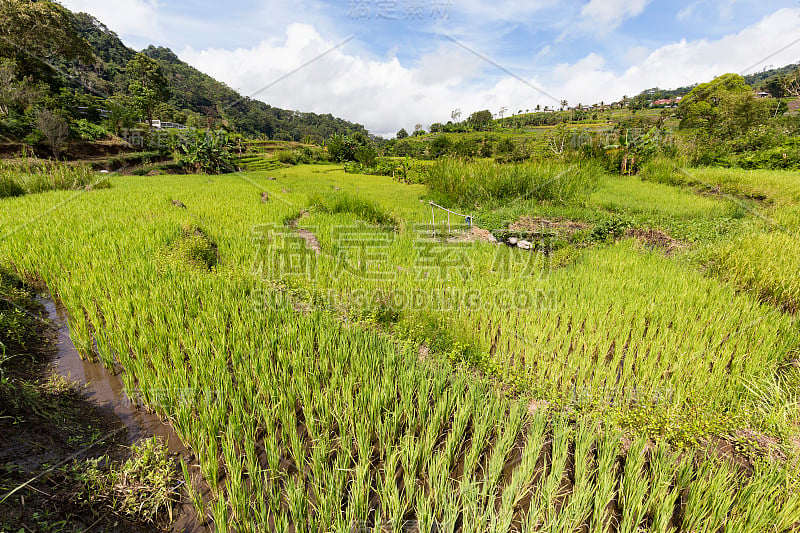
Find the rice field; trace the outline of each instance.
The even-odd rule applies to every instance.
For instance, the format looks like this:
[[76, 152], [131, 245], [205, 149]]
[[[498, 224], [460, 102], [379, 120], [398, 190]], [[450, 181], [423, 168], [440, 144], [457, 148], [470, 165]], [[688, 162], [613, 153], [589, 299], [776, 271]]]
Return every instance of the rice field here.
[[[800, 490], [797, 462], [797, 367], [800, 330], [794, 315], [745, 288], [756, 282], [743, 275], [732, 282], [703, 269], [689, 257], [670, 257], [629, 240], [573, 250], [568, 259], [470, 239], [462, 218], [431, 212], [424, 185], [400, 185], [389, 178], [344, 174], [338, 167], [317, 165], [225, 176], [112, 177], [110, 190], [51, 191], [0, 200], [0, 262], [44, 286], [66, 306], [75, 346], [119, 372], [132, 397], [168, 419], [199, 460], [184, 470], [210, 487], [212, 498], [207, 503], [190, 489], [199, 512], [216, 531], [553, 531], [797, 531], [800, 527]], [[602, 181], [602, 201], [634, 216], [650, 198]], [[661, 213], [686, 219], [715, 217], [728, 204], [700, 196], [696, 209]], [[695, 205], [687, 190], [660, 185], [681, 202]], [[754, 254], [745, 260], [757, 266], [773, 259]], [[720, 443], [731, 443], [737, 454], [716, 453]], [[319, 253], [308, 247], [310, 234], [317, 240]]]

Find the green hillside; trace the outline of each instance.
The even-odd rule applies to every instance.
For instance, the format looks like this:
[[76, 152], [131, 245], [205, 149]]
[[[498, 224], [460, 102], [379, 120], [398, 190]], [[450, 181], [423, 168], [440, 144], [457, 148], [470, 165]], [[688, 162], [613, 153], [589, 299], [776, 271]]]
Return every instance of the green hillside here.
[[[100, 21], [85, 13], [73, 13], [49, 0], [29, 2], [9, 0], [2, 3], [0, 22], [0, 75], [4, 88], [0, 98], [0, 140], [12, 141], [27, 140], [30, 145], [42, 140], [36, 133], [37, 113], [43, 109], [53, 110], [69, 122], [72, 137], [88, 140], [102, 135], [82, 121], [114, 131], [118, 108], [132, 112], [128, 119], [141, 120], [144, 114], [135, 110], [131, 84], [135, 81], [127, 66], [138, 55]], [[255, 137], [259, 136], [288, 141], [313, 140], [319, 142], [334, 134], [367, 133], [363, 126], [326, 114], [307, 113], [280, 109], [241, 95], [229, 87], [183, 62], [168, 48], [150, 46], [141, 53], [155, 61], [168, 85], [166, 95], [154, 108], [152, 118], [204, 128], [221, 128]]]

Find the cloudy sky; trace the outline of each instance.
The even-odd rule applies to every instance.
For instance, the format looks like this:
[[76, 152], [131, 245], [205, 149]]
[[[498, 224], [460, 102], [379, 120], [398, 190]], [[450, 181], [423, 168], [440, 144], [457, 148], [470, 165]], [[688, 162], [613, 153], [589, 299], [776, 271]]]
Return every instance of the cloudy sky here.
[[130, 46], [140, 49], [152, 44], [170, 47], [184, 60], [239, 91], [281, 108], [332, 114], [365, 125], [371, 132], [392, 137], [398, 128], [449, 120], [452, 109], [461, 109], [464, 117], [474, 110], [507, 108], [509, 113], [557, 104], [563, 98], [571, 104], [610, 101], [653, 87], [671, 88], [707, 80], [727, 72], [749, 73], [800, 61], [800, 0], [553, 0], [374, 0], [335, 2], [316, 0], [60, 0], [70, 10], [89, 12], [115, 31]]

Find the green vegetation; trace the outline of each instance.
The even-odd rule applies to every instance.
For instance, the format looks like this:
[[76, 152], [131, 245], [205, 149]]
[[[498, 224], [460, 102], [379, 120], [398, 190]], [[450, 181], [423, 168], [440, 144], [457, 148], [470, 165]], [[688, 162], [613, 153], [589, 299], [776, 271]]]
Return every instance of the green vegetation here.
[[131, 448], [131, 457], [120, 465], [112, 464], [108, 456], [103, 456], [70, 465], [70, 474], [76, 478], [82, 487], [76, 498], [76, 503], [90, 507], [107, 510], [119, 516], [132, 518], [145, 523], [155, 523], [157, 518], [171, 513], [176, 500], [175, 488], [178, 482], [177, 472], [164, 444], [154, 437], [135, 443]]
[[[44, 148], [43, 137], [48, 135], [37, 118], [44, 109], [60, 118], [68, 128], [68, 138], [74, 141], [96, 141], [153, 119], [184, 124], [193, 128], [213, 130], [221, 129], [250, 136], [299, 141], [308, 139], [318, 144], [335, 134], [366, 134], [364, 127], [326, 114], [304, 113], [280, 109], [246, 97], [183, 62], [169, 49], [151, 46], [139, 53], [125, 46], [119, 38], [99, 21], [84, 13], [73, 13], [52, 1], [5, 0], [2, 5], [0, 20], [0, 86], [0, 140], [10, 140]], [[55, 145], [48, 143], [48, 152], [58, 158], [66, 138]]]
[[429, 168], [425, 181], [435, 197], [445, 199], [453, 205], [473, 207], [477, 205], [490, 206], [517, 199], [525, 199], [563, 203], [585, 197], [596, 183], [601, 170], [588, 163], [562, 164], [551, 162], [531, 163], [503, 166], [485, 161], [470, 163], [454, 159], [441, 159]]
[[309, 202], [312, 207], [324, 213], [337, 214], [342, 213], [349, 214], [358, 219], [374, 225], [395, 228], [399, 223], [398, 219], [392, 214], [373, 201], [357, 196], [346, 193], [339, 192], [334, 194], [321, 195], [317, 194], [311, 196]]
[[[408, 132], [403, 128], [391, 142], [370, 136], [362, 127], [325, 115], [283, 111], [245, 98], [184, 64], [168, 49], [151, 47], [137, 55], [97, 21], [49, 2], [7, 1], [0, 10], [0, 134], [60, 157], [75, 139], [95, 142], [155, 117], [196, 127], [163, 135], [158, 150], [94, 161], [94, 168], [141, 164], [133, 176], [98, 176], [89, 167], [22, 158], [0, 166], [0, 263], [53, 294], [67, 312], [72, 339], [81, 354], [118, 371], [131, 397], [169, 421], [200, 464], [195, 473], [182, 461], [184, 480], [199, 476], [210, 490], [208, 499], [187, 487], [194, 508], [219, 531], [645, 531], [800, 531], [800, 328], [800, 246], [800, 189], [797, 121], [781, 98], [797, 95], [798, 77], [792, 70], [749, 79], [775, 96], [758, 99], [744, 77], [732, 74], [670, 92], [656, 88], [617, 102], [530, 111], [495, 120], [487, 109]], [[80, 483], [79, 500], [140, 522], [155, 523], [174, 506], [177, 468], [160, 444], [151, 439], [132, 449], [132, 458], [120, 466], [102, 454], [59, 472]], [[38, 337], [32, 292], [5, 270], [0, 273], [0, 420], [56, 420], [45, 399], [70, 387], [18, 381], [14, 362], [26, 357]], [[23, 43], [107, 95], [99, 98], [20, 48]], [[32, 20], [48, 22], [47, 37], [61, 41], [43, 46], [24, 26]], [[144, 177], [154, 171], [187, 171], [194, 175]], [[68, 191], [111, 188], [103, 193], [77, 195]], [[76, 439], [94, 443], [91, 431]]]
[[0, 163], [0, 198], [19, 196], [53, 190], [84, 190], [105, 189], [112, 186], [108, 178], [93, 171], [85, 165], [67, 165], [42, 161], [36, 161], [22, 166], [10, 165]]
[[[395, 527], [415, 521], [453, 531], [488, 523], [493, 531], [651, 529], [755, 531], [767, 522], [783, 532], [795, 528], [800, 496], [794, 458], [797, 371], [793, 363], [800, 341], [795, 318], [737, 288], [753, 282], [744, 277], [733, 287], [697, 267], [708, 255], [688, 253], [674, 257], [642, 249], [637, 240], [613, 241], [650, 220], [703, 226], [722, 219], [739, 228], [709, 239], [702, 230], [698, 251], [723, 249], [748, 231], [765, 231], [747, 211], [734, 217], [731, 200], [699, 196], [690, 188], [606, 175], [592, 165], [577, 166], [577, 185], [535, 198], [529, 181], [558, 176], [568, 164], [510, 166], [442, 160], [429, 173], [455, 205], [482, 200], [481, 218], [524, 212], [537, 216], [525, 229], [531, 236], [562, 235], [568, 259], [482, 242], [457, 242], [469, 232], [462, 222], [437, 216], [434, 229], [424, 197], [435, 190], [386, 177], [351, 175], [332, 165], [286, 167], [274, 181], [264, 172], [237, 176], [113, 177], [114, 188], [102, 195], [83, 195], [79, 205], [53, 212], [52, 220], [16, 228], [16, 216], [37, 211], [41, 195], [7, 199], [0, 230], [18, 229], [1, 244], [0, 257], [26, 277], [41, 279], [68, 307], [73, 340], [84, 354], [124, 368], [123, 380], [142, 402], [168, 418], [197, 456], [213, 500], [195, 504], [220, 529], [318, 530]], [[748, 475], [724, 457], [704, 454], [714, 439], [729, 439], [748, 459]], [[774, 171], [762, 190], [791, 203], [792, 181]], [[787, 207], [772, 215], [784, 225], [799, 222], [796, 212]], [[574, 234], [564, 214], [587, 214]], [[740, 170], [738, 191], [760, 180]], [[322, 253], [316, 254], [301, 237], [314, 232]], [[444, 170], [476, 176], [447, 181]], [[752, 265], [772, 259], [752, 255]]]

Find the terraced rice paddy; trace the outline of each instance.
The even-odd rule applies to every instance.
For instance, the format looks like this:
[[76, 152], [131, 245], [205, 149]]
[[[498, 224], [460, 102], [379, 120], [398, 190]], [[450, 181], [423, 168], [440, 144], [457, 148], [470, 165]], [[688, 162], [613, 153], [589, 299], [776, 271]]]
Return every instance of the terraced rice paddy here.
[[[794, 531], [800, 529], [797, 457], [797, 364], [800, 333], [795, 317], [753, 288], [760, 283], [742, 274], [734, 284], [702, 267], [708, 256], [703, 244], [673, 258], [629, 239], [541, 254], [465, 238], [464, 223], [438, 214], [433, 228], [423, 185], [400, 185], [388, 178], [347, 175], [334, 166], [302, 166], [283, 171], [220, 176], [113, 177], [110, 190], [48, 192], [0, 201], [0, 261], [44, 285], [68, 310], [73, 341], [85, 357], [97, 357], [118, 372], [132, 395], [168, 419], [199, 460], [186, 471], [211, 487], [211, 502], [196, 498], [199, 513], [218, 531], [727, 531]], [[601, 178], [598, 192], [571, 212], [594, 210], [702, 224], [728, 215], [730, 201], [693, 195], [692, 190], [637, 182], [634, 197], [615, 178]], [[726, 247], [758, 227], [749, 215], [738, 230], [706, 245], [732, 261]], [[675, 206], [654, 214], [647, 206], [668, 187]], [[320, 252], [308, 249], [299, 228], [318, 238]], [[745, 259], [756, 266], [772, 260], [754, 254]], [[791, 260], [775, 267], [788, 279]], [[720, 272], [736, 271], [717, 259]]]

